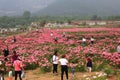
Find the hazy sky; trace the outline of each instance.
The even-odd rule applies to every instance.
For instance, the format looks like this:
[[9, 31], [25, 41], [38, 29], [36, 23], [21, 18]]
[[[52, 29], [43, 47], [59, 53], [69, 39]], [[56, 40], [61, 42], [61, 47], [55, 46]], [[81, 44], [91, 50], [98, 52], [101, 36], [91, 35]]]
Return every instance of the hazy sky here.
[[[103, 11], [109, 10], [110, 12], [112, 11], [117, 13], [117, 12], [119, 13], [120, 12], [119, 7], [120, 9], [120, 0], [0, 0], [0, 15], [3, 14], [15, 14], [23, 12], [27, 10], [31, 12], [36, 12], [47, 7], [49, 7], [50, 4], [54, 5], [53, 6], [54, 10], [55, 8], [57, 9], [62, 7], [64, 9], [65, 7], [67, 11], [68, 7], [71, 7], [69, 8], [76, 6], [76, 7], [81, 9], [83, 10], [91, 8], [95, 9], [96, 7], [96, 10], [100, 10], [100, 8], [102, 12], [103, 9], [107, 9]], [[53, 8], [49, 8], [47, 9], [51, 9]], [[52, 4], [53, 2], [55, 4]], [[67, 9], [66, 7], [67, 5]]]

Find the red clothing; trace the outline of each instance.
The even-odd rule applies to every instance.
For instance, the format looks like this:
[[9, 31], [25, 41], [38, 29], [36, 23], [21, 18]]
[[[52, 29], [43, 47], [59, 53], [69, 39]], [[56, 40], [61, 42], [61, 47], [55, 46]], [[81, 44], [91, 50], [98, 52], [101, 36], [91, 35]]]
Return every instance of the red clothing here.
[[22, 69], [21, 70], [22, 66], [22, 61], [18, 60], [15, 60], [13, 65], [16, 72], [17, 71], [21, 71]]
[[88, 62], [93, 61], [89, 58], [87, 58], [87, 60]]
[[12, 56], [12, 61], [13, 63], [16, 59], [17, 61], [18, 55], [16, 54]]

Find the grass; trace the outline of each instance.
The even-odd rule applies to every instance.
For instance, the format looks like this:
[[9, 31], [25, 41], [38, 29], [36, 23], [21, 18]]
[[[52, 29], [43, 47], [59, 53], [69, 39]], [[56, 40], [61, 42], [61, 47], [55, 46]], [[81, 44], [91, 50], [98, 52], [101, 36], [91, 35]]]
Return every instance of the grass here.
[[[22, 79], [27, 80], [61, 80], [60, 77], [61, 77], [60, 73], [60, 69], [58, 75], [53, 75], [53, 73], [52, 72], [46, 73], [42, 73], [38, 67], [36, 70], [30, 70], [25, 72], [26, 76], [25, 74], [25, 78]], [[69, 80], [86, 80], [87, 77], [92, 77], [90, 76], [96, 75], [96, 72], [90, 72], [92, 73], [84, 72], [75, 72], [75, 77], [72, 77], [72, 75], [70, 71], [69, 73]], [[101, 77], [99, 80], [103, 80], [101, 79], [105, 80], [105, 77]], [[7, 80], [8, 76], [7, 78], [7, 74], [5, 77], [5, 80]], [[65, 74], [64, 76], [64, 80], [66, 80]], [[97, 80], [99, 79], [93, 79], [93, 80]], [[85, 75], [86, 75], [86, 76], [85, 77]], [[92, 79], [91, 79], [91, 80], [92, 80]]]

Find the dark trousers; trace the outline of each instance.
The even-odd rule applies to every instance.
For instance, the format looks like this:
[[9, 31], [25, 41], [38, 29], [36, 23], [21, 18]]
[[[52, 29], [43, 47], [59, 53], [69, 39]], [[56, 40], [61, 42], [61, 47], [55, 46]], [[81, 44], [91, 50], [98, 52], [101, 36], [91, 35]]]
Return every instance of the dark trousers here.
[[66, 75], [66, 79], [68, 79], [68, 66], [66, 65], [62, 65], [61, 68], [61, 80], [63, 80], [63, 79], [64, 71]]
[[15, 80], [17, 80], [17, 75], [19, 75], [19, 79], [22, 80], [21, 75], [22, 72], [20, 71], [15, 71]]
[[94, 44], [94, 41], [91, 41], [91, 44]]
[[0, 80], [1, 80], [2, 77], [3, 79], [4, 80], [4, 71], [0, 70]]
[[53, 73], [57, 73], [57, 68], [58, 64], [53, 64]]

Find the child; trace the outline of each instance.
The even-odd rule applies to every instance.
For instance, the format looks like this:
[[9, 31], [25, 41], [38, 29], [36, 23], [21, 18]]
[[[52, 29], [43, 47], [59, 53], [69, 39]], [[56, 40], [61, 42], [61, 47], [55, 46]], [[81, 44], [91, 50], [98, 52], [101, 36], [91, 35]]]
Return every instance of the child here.
[[12, 80], [12, 73], [13, 73], [11, 68], [10, 67], [9, 72], [8, 77], [9, 75], [8, 80]]
[[75, 69], [75, 65], [72, 61], [71, 68], [72, 75], [74, 78]]
[[87, 67], [89, 72], [93, 71], [92, 70], [92, 62], [91, 58], [88, 57], [87, 60]]

